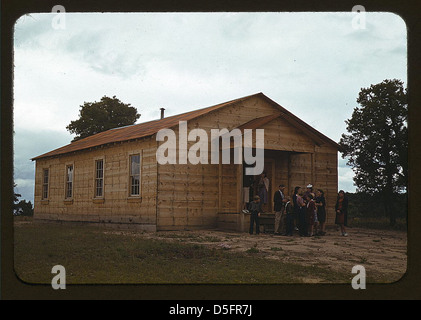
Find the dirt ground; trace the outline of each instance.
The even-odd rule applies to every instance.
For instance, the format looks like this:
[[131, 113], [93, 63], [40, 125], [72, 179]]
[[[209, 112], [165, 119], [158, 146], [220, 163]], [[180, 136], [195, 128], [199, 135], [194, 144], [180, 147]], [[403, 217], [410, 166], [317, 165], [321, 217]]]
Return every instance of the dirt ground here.
[[[268, 259], [276, 259], [282, 261], [306, 265], [316, 265], [331, 270], [350, 274], [350, 280], [354, 275], [351, 268], [356, 265], [364, 266], [368, 280], [384, 283], [391, 283], [399, 280], [406, 273], [407, 261], [407, 232], [400, 231], [348, 228], [348, 237], [343, 237], [337, 229], [328, 230], [326, 236], [306, 237], [300, 237], [298, 234], [290, 237], [284, 236], [276, 236], [272, 234], [249, 235], [248, 233], [242, 233], [212, 230], [178, 231], [165, 231], [154, 233], [144, 233], [135, 235], [141, 237], [159, 239], [169, 241], [180, 241], [186, 243], [194, 243], [227, 250], [243, 252], [250, 250]], [[305, 281], [317, 283], [320, 279], [314, 278]]]
[[[251, 252], [265, 258], [309, 266], [313, 265], [342, 273], [349, 274], [351, 279], [353, 278], [352, 269], [354, 265], [361, 265], [365, 267], [368, 282], [373, 281], [380, 283], [391, 283], [397, 281], [404, 276], [407, 268], [407, 233], [403, 231], [397, 231], [361, 228], [347, 228], [348, 237], [342, 236], [336, 228], [328, 229], [325, 236], [301, 237], [297, 234], [289, 237], [270, 234], [251, 235], [244, 233], [216, 230], [163, 231], [157, 232], [142, 232], [131, 230], [117, 230], [113, 228], [102, 229], [104, 233], [112, 233], [125, 234], [132, 237], [165, 241], [175, 241], [185, 243], [198, 244], [231, 252]], [[317, 277], [302, 279], [307, 283], [315, 283], [322, 282]], [[14, 223], [32, 223], [25, 220]]]

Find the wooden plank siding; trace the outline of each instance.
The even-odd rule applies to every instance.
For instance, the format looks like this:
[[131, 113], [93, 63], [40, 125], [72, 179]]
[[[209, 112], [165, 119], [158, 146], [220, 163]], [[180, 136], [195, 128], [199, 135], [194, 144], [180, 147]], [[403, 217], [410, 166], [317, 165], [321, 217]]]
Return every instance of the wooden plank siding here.
[[218, 165], [214, 165], [170, 164], [166, 164], [158, 167], [157, 213], [157, 226], [158, 230], [181, 229], [192, 227], [207, 227], [211, 226], [215, 223], [216, 213], [218, 206], [218, 196], [219, 192], [218, 181]]
[[[204, 129], [208, 134], [208, 144], [209, 164], [185, 165], [179, 164], [167, 165], [159, 165], [158, 172], [157, 229], [162, 230], [215, 227], [218, 213], [239, 213], [242, 208], [242, 165], [233, 163], [233, 155], [231, 150], [231, 164], [210, 164], [210, 145], [211, 129], [226, 129], [231, 130], [252, 119], [273, 114], [277, 109], [272, 105], [256, 97], [215, 111], [188, 122], [187, 133], [196, 128]], [[331, 194], [336, 194], [337, 182], [337, 173], [333, 170], [336, 166], [337, 150], [333, 147], [318, 147], [308, 136], [285, 120], [277, 118], [261, 127], [265, 132], [265, 159], [273, 159], [273, 177], [271, 184], [273, 193], [281, 182], [286, 185], [289, 195], [292, 195], [293, 188], [297, 185], [304, 186], [311, 182], [317, 187], [323, 187], [331, 204]], [[196, 142], [187, 142], [188, 149]], [[329, 168], [323, 168], [328, 163], [323, 159], [329, 159]], [[178, 128], [174, 129], [178, 140]], [[329, 177], [329, 183], [323, 179]], [[255, 135], [252, 143], [255, 145]], [[271, 202], [270, 208], [274, 208]], [[329, 214], [333, 211], [329, 208]]]
[[[287, 113], [260, 94], [224, 104], [220, 107], [212, 107], [206, 112], [197, 110], [198, 117], [188, 116], [187, 133], [196, 128], [205, 129], [208, 139], [208, 164], [158, 164], [156, 157], [157, 148], [165, 142], [156, 141], [156, 132], [147, 137], [143, 136], [137, 140], [111, 143], [112, 131], [99, 137], [108, 144], [62, 154], [52, 151], [45, 156], [36, 157], [35, 190], [35, 218], [47, 220], [76, 221], [123, 224], [141, 226], [148, 230], [173, 230], [216, 227], [218, 213], [232, 214], [241, 212], [242, 207], [242, 190], [243, 168], [242, 164], [234, 164], [231, 150], [231, 164], [211, 164], [211, 129], [236, 129], [256, 118], [256, 129], [264, 129], [265, 159], [270, 167], [271, 192], [270, 199], [280, 183], [286, 184], [287, 195], [292, 195], [294, 187], [298, 185], [304, 187], [309, 183], [324, 190], [328, 205], [328, 223], [334, 223], [334, 206], [338, 187], [337, 156], [337, 146], [327, 138], [323, 141], [317, 133], [309, 133], [307, 128], [283, 117]], [[140, 198], [129, 198], [129, 154], [141, 153], [141, 173]], [[94, 199], [95, 179], [95, 159], [104, 159], [104, 199]], [[65, 201], [65, 168], [68, 163], [74, 164], [74, 187], [72, 201]], [[42, 176], [44, 167], [50, 169], [49, 192], [48, 201], [42, 200]], [[172, 128], [177, 136], [177, 143], [172, 146], [178, 157], [179, 132], [177, 126]], [[125, 130], [133, 133], [140, 128], [116, 129], [120, 140]], [[146, 126], [161, 128], [160, 119]], [[190, 141], [186, 143], [189, 150], [197, 141]], [[164, 118], [162, 123], [176, 124], [174, 119], [170, 121]], [[57, 150], [74, 150], [71, 145]], [[226, 218], [231, 221], [244, 221], [244, 217], [240, 219]], [[87, 141], [92, 143], [99, 139], [91, 138]], [[269, 203], [269, 210], [273, 209], [273, 203]], [[183, 120], [180, 114], [175, 119]], [[255, 145], [255, 134], [253, 134], [253, 145]]]
[[[34, 218], [41, 220], [51, 220], [106, 223], [127, 224], [135, 224], [142, 225], [147, 229], [155, 230], [156, 222], [156, 158], [155, 154], [156, 146], [156, 141], [148, 139], [143, 141], [121, 143], [117, 145], [51, 158], [39, 159], [36, 163], [34, 203]], [[141, 153], [141, 181], [140, 198], [129, 197], [129, 178], [128, 157], [135, 152]], [[95, 159], [104, 159], [104, 198], [95, 198]], [[65, 168], [70, 162], [74, 165], [73, 197], [71, 201], [65, 201]], [[44, 168], [49, 168], [49, 193], [48, 200], [42, 200], [42, 172]]]
[[[226, 129], [231, 130], [244, 123], [263, 114], [269, 115], [273, 113], [275, 109], [267, 103], [260, 105], [261, 100], [256, 98], [214, 111], [188, 122], [187, 127], [188, 132], [196, 128], [204, 129], [208, 135], [208, 164], [186, 165], [179, 164], [173, 165], [166, 164], [158, 166], [158, 210], [157, 229], [162, 230], [207, 227], [215, 227], [218, 212], [238, 213], [241, 209], [242, 187], [242, 166], [233, 163], [233, 155], [231, 151], [231, 164], [210, 164], [211, 141], [211, 129]], [[178, 140], [179, 128], [173, 128]], [[187, 145], [189, 149], [195, 142], [189, 141]], [[179, 199], [172, 208], [171, 205], [174, 199]], [[167, 190], [172, 185], [173, 191]], [[173, 174], [177, 171], [177, 176]], [[170, 186], [165, 187], [166, 183]], [[222, 152], [220, 149], [220, 157]]]

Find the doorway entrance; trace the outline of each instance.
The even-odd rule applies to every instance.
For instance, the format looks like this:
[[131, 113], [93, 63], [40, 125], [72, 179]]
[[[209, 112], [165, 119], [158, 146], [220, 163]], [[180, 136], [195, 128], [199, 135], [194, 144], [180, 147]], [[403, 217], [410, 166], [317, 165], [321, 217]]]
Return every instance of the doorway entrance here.
[[275, 176], [275, 158], [266, 158], [264, 164], [264, 169], [262, 175], [250, 176], [245, 175], [245, 169], [248, 164], [243, 163], [243, 188], [249, 188], [249, 195], [246, 202], [250, 202], [253, 201], [253, 197], [258, 194], [261, 199], [262, 208], [265, 213], [271, 213], [273, 208], [273, 195]]
[[261, 198], [263, 211], [266, 213], [271, 213], [273, 208], [273, 194], [272, 194], [274, 189], [273, 184], [275, 180], [275, 159], [271, 158], [266, 158], [264, 163], [264, 167], [263, 174], [265, 175], [266, 179], [265, 187], [266, 191], [265, 190], [266, 194], [264, 195], [264, 199], [262, 199]]

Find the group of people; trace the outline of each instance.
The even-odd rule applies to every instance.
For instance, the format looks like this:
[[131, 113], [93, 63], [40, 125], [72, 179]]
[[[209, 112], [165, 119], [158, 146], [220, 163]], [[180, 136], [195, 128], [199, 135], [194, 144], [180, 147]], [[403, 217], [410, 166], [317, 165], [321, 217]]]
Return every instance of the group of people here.
[[[274, 194], [273, 200], [274, 204], [275, 219], [274, 234], [281, 235], [292, 236], [294, 231], [298, 231], [300, 236], [323, 236], [327, 233], [325, 229], [326, 223], [326, 203], [324, 191], [320, 189], [313, 191], [313, 186], [309, 184], [304, 192], [300, 186], [295, 187], [292, 197], [285, 195], [285, 185], [281, 184], [278, 189]], [[347, 236], [346, 228], [347, 222], [347, 213], [348, 201], [343, 190], [339, 190], [338, 196], [335, 207], [336, 216], [335, 223], [339, 225], [343, 236]], [[263, 213], [261, 197], [257, 194], [249, 204], [247, 212], [251, 213], [250, 220], [250, 226], [249, 233], [252, 234], [256, 225], [256, 234], [260, 233], [260, 214]]]

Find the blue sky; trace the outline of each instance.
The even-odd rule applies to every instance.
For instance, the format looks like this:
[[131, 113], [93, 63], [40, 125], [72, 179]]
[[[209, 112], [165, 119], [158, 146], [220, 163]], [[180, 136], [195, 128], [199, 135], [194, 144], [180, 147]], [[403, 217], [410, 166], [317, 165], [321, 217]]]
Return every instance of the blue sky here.
[[[165, 107], [167, 116], [209, 106], [259, 92], [263, 93], [336, 142], [346, 130], [345, 120], [350, 118], [360, 89], [393, 77], [407, 82], [407, 45], [405, 21], [393, 13], [369, 12], [357, 17], [349, 8], [350, 12], [336, 13], [77, 13], [37, 13], [25, 15], [16, 21], [14, 34], [14, 175], [18, 193], [25, 199], [33, 201], [34, 183], [34, 164], [31, 158], [67, 144], [74, 138], [65, 128], [73, 120], [77, 120], [80, 107], [85, 102], [99, 101], [103, 95], [115, 96], [125, 103], [130, 103], [142, 115], [138, 123], [159, 118], [160, 108]], [[356, 190], [352, 180], [353, 172], [339, 155], [339, 188], [352, 192]], [[356, 28], [352, 21], [365, 22], [364, 28]]]

